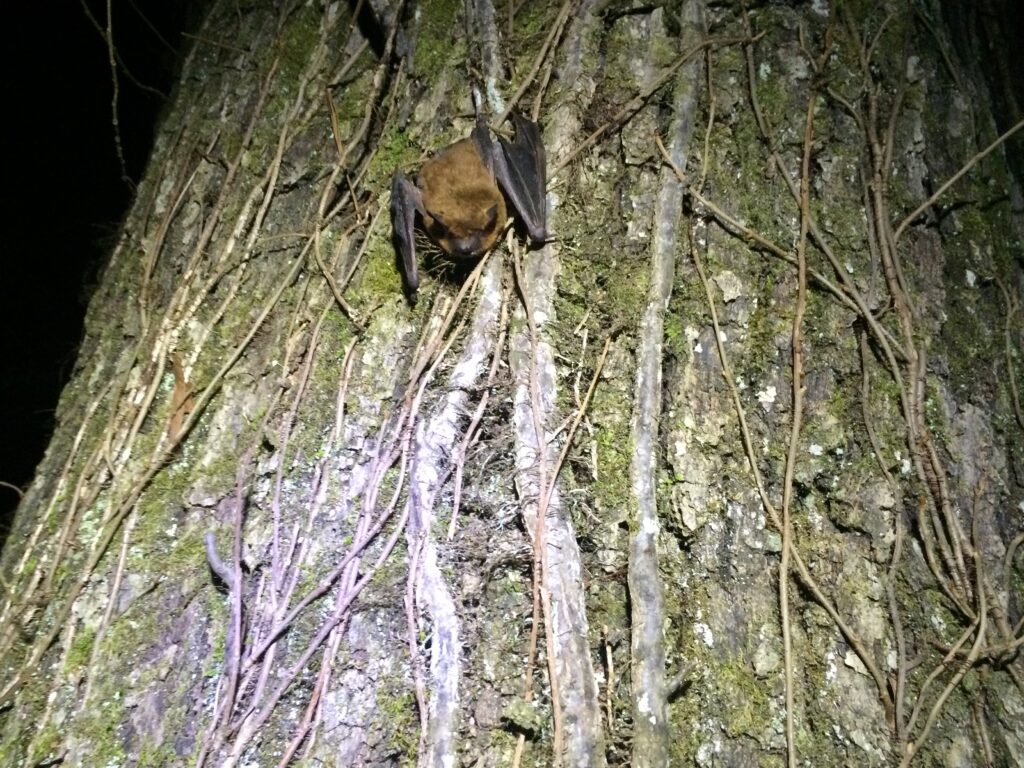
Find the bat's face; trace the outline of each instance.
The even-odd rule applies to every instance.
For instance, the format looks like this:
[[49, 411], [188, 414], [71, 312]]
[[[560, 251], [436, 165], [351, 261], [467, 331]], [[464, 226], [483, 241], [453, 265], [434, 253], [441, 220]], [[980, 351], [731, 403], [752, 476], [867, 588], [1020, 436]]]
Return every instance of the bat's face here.
[[504, 202], [499, 200], [485, 209], [481, 206], [473, 207], [465, 206], [453, 211], [443, 211], [428, 209], [423, 218], [426, 230], [429, 236], [451, 255], [462, 258], [478, 256], [491, 248], [497, 239], [500, 229], [500, 225], [504, 220]]

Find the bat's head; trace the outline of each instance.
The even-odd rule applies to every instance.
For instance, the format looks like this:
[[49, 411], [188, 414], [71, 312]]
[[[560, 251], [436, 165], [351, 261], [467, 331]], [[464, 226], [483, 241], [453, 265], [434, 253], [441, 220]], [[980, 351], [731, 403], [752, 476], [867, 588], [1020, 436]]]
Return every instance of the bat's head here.
[[451, 206], [443, 205], [428, 209], [424, 221], [428, 234], [449, 254], [461, 258], [478, 256], [491, 248], [497, 239], [506, 217], [504, 201], [496, 189], [491, 188], [478, 195], [463, 195]]
[[419, 174], [418, 184], [422, 197], [422, 219], [428, 235], [448, 253], [459, 258], [478, 256], [492, 247], [499, 236], [507, 216], [505, 199], [498, 187], [490, 170], [481, 158], [477, 144], [471, 139], [464, 139], [454, 144], [426, 163]]

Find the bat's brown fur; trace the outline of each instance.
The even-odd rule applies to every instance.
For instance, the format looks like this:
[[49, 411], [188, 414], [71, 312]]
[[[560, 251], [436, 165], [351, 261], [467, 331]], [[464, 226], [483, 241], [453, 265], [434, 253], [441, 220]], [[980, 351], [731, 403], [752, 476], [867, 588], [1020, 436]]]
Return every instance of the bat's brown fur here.
[[417, 179], [426, 213], [423, 218], [426, 230], [435, 241], [450, 254], [461, 257], [476, 256], [490, 249], [498, 238], [507, 216], [505, 199], [493, 176], [481, 159], [476, 143], [471, 138], [458, 141], [424, 164]]

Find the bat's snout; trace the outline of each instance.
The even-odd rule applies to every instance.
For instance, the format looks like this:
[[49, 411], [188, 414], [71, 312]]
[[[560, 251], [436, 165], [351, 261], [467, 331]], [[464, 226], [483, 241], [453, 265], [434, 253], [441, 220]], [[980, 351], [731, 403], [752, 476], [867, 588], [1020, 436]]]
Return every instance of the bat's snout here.
[[477, 255], [483, 250], [482, 246], [481, 239], [478, 235], [462, 238], [449, 238], [448, 243], [452, 255], [461, 258], [469, 258]]

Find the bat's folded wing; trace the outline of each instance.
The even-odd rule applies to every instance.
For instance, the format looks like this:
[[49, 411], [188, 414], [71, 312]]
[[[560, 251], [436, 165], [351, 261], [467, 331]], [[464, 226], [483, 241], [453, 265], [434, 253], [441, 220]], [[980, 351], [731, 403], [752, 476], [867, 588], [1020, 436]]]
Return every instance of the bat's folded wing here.
[[391, 192], [391, 212], [394, 244], [402, 259], [409, 294], [414, 299], [419, 284], [416, 258], [414, 232], [416, 210], [422, 210], [421, 194], [417, 187], [400, 171], [396, 171], [393, 180]]
[[514, 141], [510, 143], [499, 137], [499, 147], [492, 146], [493, 169], [496, 178], [526, 227], [531, 239], [540, 244], [548, 239], [546, 216], [546, 156], [538, 125], [517, 114], [512, 114], [516, 129]]

